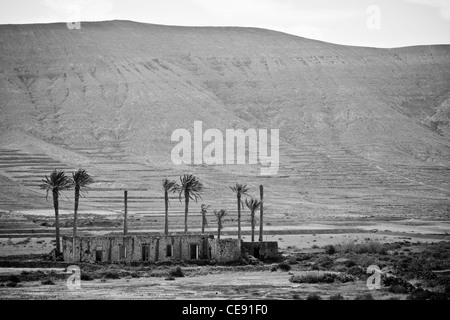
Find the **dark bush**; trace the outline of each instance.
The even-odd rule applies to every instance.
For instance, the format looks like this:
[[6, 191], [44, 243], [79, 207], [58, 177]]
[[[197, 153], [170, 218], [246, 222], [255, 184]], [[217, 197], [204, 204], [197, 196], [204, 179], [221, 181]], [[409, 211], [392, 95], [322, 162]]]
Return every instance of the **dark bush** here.
[[397, 294], [404, 294], [408, 293], [408, 291], [406, 287], [401, 285], [394, 285], [389, 288], [390, 293], [391, 292]]
[[21, 279], [16, 275], [11, 275], [8, 277], [8, 281], [17, 283], [21, 282]]
[[94, 280], [93, 276], [90, 274], [85, 272], [81, 272], [80, 280], [81, 279], [83, 281], [90, 281]]
[[119, 273], [115, 271], [108, 271], [104, 273], [104, 277], [107, 279], [119, 279], [120, 277]]
[[294, 275], [289, 278], [289, 281], [295, 283], [333, 283], [335, 279], [337, 276], [336, 274], [326, 273], [307, 273], [309, 274], [298, 275]]
[[16, 282], [9, 282], [5, 285], [8, 287], [17, 287], [18, 283]]
[[50, 279], [48, 279], [43, 281], [40, 283], [43, 285], [55, 285], [55, 283]]
[[356, 264], [355, 262], [351, 260], [348, 260], [344, 262], [344, 265], [348, 268], [350, 268], [356, 265]]
[[291, 270], [291, 266], [287, 263], [286, 262], [282, 262], [278, 264], [277, 268], [283, 271], [287, 271], [286, 272]]
[[306, 300], [322, 300], [322, 298], [318, 295], [315, 293], [311, 293], [307, 296]]
[[176, 267], [171, 269], [169, 272], [169, 276], [174, 277], [184, 277], [183, 271], [182, 270], [180, 266], [176, 266]]
[[355, 300], [374, 300], [371, 294], [370, 293], [366, 293], [366, 294], [359, 295], [355, 297]]
[[347, 271], [348, 274], [355, 276], [361, 276], [365, 274], [364, 269], [360, 267], [355, 265], [355, 266], [350, 267]]
[[333, 259], [327, 256], [323, 256], [319, 258], [318, 258], [315, 263], [320, 267], [327, 269], [329, 269], [333, 264]]
[[328, 245], [326, 246], [325, 247], [325, 253], [331, 255], [335, 254], [336, 252], [336, 250], [334, 246], [332, 245]]
[[332, 295], [329, 297], [329, 300], [345, 300], [343, 296], [339, 293], [338, 294]]

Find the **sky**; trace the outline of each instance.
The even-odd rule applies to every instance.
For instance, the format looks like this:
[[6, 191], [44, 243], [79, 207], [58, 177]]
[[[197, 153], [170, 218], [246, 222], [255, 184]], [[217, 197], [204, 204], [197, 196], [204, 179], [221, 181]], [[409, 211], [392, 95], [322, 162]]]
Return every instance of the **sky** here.
[[0, 24], [20, 24], [83, 21], [126, 20], [156, 24], [190, 26], [232, 26], [265, 28], [295, 35], [339, 44], [388, 48], [415, 45], [442, 44], [450, 44], [450, 0], [0, 0]]

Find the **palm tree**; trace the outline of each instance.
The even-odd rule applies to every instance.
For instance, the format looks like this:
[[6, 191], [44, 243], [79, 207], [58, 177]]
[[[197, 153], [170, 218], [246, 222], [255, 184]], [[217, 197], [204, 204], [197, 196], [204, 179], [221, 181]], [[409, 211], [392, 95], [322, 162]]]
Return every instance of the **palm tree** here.
[[170, 180], [166, 179], [164, 179], [162, 184], [163, 186], [164, 191], [165, 211], [165, 227], [164, 231], [165, 235], [168, 235], [168, 229], [169, 231], [168, 224], [168, 217], [169, 197], [169, 193], [178, 191], [179, 185], [174, 180]]
[[46, 199], [48, 199], [48, 194], [50, 190], [52, 192], [53, 202], [55, 213], [56, 242], [56, 255], [57, 257], [61, 255], [60, 246], [59, 217], [59, 196], [61, 191], [68, 189], [72, 186], [72, 182], [70, 178], [65, 175], [64, 171], [58, 171], [55, 169], [49, 176], [45, 176], [45, 179], [41, 179], [43, 183], [39, 187], [46, 190]]
[[204, 233], [205, 227], [206, 226], [208, 226], [208, 222], [206, 218], [207, 209], [211, 206], [203, 204], [201, 206], [202, 223], [202, 234]]
[[74, 216], [73, 236], [74, 238], [76, 237], [77, 227], [77, 215], [80, 195], [83, 196], [85, 192], [86, 194], [87, 192], [87, 186], [92, 183], [94, 182], [94, 181], [90, 175], [83, 169], [79, 169], [79, 170], [72, 174], [73, 186], [74, 184], [75, 190]]
[[218, 225], [218, 235], [217, 237], [220, 241], [220, 232], [222, 228], [223, 230], [223, 220], [222, 222], [223, 217], [225, 217], [228, 213], [226, 210], [222, 209], [220, 210], [214, 210], [214, 214], [216, 217]]
[[238, 215], [238, 239], [241, 240], [241, 202], [242, 204], [241, 197], [242, 195], [246, 195], [249, 189], [247, 186], [248, 185], [243, 185], [238, 183], [237, 182], [235, 186], [230, 186], [230, 189], [235, 192], [237, 197]]
[[255, 220], [255, 213], [260, 207], [262, 203], [262, 202], [256, 199], [251, 198], [250, 200], [246, 199], [245, 202], [246, 206], [247, 206], [251, 213], [251, 242], [254, 242], [254, 238]]
[[200, 198], [201, 200], [201, 193], [203, 192], [204, 188], [203, 184], [193, 175], [184, 175], [182, 178], [180, 175], [180, 180], [181, 184], [178, 189], [180, 202], [183, 195], [184, 196], [185, 202], [185, 228], [184, 232], [187, 233], [188, 231], [187, 222], [189, 202], [189, 198], [196, 201]]

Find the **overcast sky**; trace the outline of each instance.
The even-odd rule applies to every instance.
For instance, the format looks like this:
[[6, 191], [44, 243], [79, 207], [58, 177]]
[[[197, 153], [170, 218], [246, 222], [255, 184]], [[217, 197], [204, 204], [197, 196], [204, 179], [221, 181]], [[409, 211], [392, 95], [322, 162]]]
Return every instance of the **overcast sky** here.
[[260, 27], [284, 32], [304, 37], [342, 44], [381, 47], [394, 47], [425, 44], [450, 44], [450, 0], [268, 0], [0, 0], [0, 24], [44, 23], [73, 21], [76, 16], [82, 21], [96, 21], [117, 19], [159, 24], [191, 26], [227, 26]]

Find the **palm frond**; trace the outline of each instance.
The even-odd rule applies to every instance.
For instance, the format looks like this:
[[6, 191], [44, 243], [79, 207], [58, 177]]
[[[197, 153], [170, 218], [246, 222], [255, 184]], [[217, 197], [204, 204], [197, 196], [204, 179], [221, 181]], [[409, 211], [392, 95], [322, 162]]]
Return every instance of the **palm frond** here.
[[203, 184], [198, 180], [199, 179], [191, 174], [189, 175], [184, 175], [182, 178], [180, 175], [180, 185], [177, 190], [179, 193], [179, 200], [181, 201], [182, 196], [188, 197], [193, 200], [198, 201], [198, 199], [202, 199], [201, 194], [204, 190]]
[[55, 169], [49, 176], [45, 176], [45, 178], [41, 180], [43, 182], [38, 186], [42, 189], [46, 189], [46, 200], [48, 196], [49, 191], [56, 192], [59, 196], [60, 192], [60, 191], [68, 189], [72, 187], [73, 183], [71, 179], [65, 175], [64, 171], [59, 171]]
[[241, 195], [246, 195], [250, 188], [245, 185], [237, 183], [236, 184], [235, 186], [230, 186], [230, 189], [234, 192], [235, 192], [238, 197], [243, 196]]
[[245, 200], [245, 204], [249, 210], [253, 213], [261, 207], [262, 202], [257, 199], [252, 198], [250, 200], [246, 199]]
[[214, 210], [214, 214], [216, 217], [218, 223], [219, 229], [223, 229], [223, 220], [222, 220], [227, 214], [228, 216], [228, 211], [227, 211], [223, 209], [219, 210]]
[[[176, 181], [165, 178], [162, 183], [163, 188], [165, 192], [170, 193], [174, 193], [178, 191], [179, 187], [180, 187]], [[170, 203], [170, 201], [168, 198], [168, 203]]]
[[85, 193], [87, 193], [88, 185], [94, 182], [93, 178], [86, 172], [86, 170], [80, 168], [79, 170], [74, 173], [72, 173], [72, 177], [73, 183], [76, 189], [80, 190], [81, 196]]

